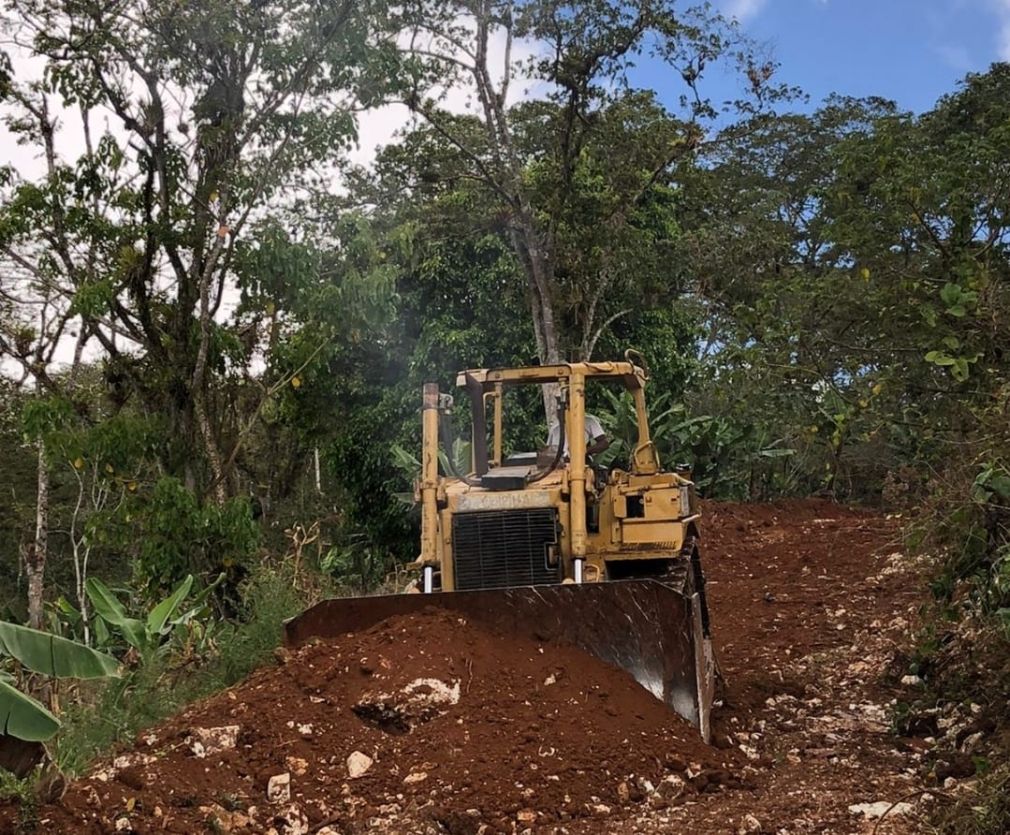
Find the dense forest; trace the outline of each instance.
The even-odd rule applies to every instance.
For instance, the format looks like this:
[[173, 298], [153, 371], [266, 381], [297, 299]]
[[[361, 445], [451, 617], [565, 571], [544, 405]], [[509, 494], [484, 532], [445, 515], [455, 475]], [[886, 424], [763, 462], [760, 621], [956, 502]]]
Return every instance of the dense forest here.
[[[727, 19], [668, 0], [397, 3], [295, 0], [244, 4], [9, 0], [4, 14], [11, 38], [0, 57], [0, 115], [17, 150], [0, 169], [0, 614], [122, 656], [133, 647], [132, 678], [69, 707], [62, 765], [71, 770], [128, 730], [244, 673], [270, 647], [279, 619], [326, 591], [398, 588], [417, 549], [419, 516], [408, 500], [420, 450], [420, 387], [430, 379], [449, 389], [457, 369], [619, 358], [632, 347], [650, 367], [649, 403], [661, 460], [689, 464], [704, 498], [757, 501], [812, 494], [901, 514], [912, 551], [932, 556], [933, 630], [908, 639], [932, 697], [1007, 703], [1010, 602], [1010, 64], [967, 76], [925, 113], [904, 112], [889, 100], [834, 97], [816, 103], [779, 81], [778, 68]], [[194, 662], [214, 671], [193, 690], [140, 707], [122, 704], [131, 688], [154, 688]], [[179, 623], [144, 635], [110, 622], [108, 606], [140, 619], [174, 596]], [[358, 128], [377, 112], [398, 122], [398, 133], [362, 164]], [[547, 432], [539, 399], [509, 423], [516, 448]], [[738, 75], [739, 101], [711, 100], [705, 81], [713, 69]], [[667, 67], [668, 90], [637, 87], [632, 67], [646, 58]], [[619, 439], [627, 403], [602, 394], [592, 409]], [[118, 709], [117, 725], [96, 739], [68, 717]], [[967, 634], [989, 671], [955, 667]]]

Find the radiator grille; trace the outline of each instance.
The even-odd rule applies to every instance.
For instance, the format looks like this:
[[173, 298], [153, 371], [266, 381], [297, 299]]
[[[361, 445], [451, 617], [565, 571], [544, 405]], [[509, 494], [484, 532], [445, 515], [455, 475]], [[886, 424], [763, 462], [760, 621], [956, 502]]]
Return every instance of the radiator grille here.
[[487, 511], [456, 514], [453, 518], [452, 541], [456, 590], [467, 590], [550, 584], [560, 581], [560, 565], [548, 566], [548, 546], [557, 542], [556, 512], [552, 507], [509, 511]]

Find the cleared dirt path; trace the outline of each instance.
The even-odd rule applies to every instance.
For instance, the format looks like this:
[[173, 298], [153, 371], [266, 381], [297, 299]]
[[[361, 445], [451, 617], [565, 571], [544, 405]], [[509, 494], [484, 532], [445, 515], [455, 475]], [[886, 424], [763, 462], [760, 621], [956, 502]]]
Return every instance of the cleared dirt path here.
[[[901, 550], [899, 524], [880, 515], [846, 509], [827, 502], [800, 501], [765, 505], [710, 505], [705, 542], [716, 645], [729, 687], [725, 705], [718, 714], [718, 744], [742, 750], [747, 757], [745, 789], [720, 788], [667, 809], [645, 810], [610, 828], [585, 827], [579, 831], [829, 833], [919, 832], [920, 793], [919, 765], [927, 744], [917, 739], [898, 739], [891, 731], [892, 702], [908, 695], [894, 660], [898, 648], [906, 648], [924, 593], [924, 582]], [[874, 806], [862, 814], [851, 809], [865, 803]], [[893, 802], [903, 804], [880, 816]]]

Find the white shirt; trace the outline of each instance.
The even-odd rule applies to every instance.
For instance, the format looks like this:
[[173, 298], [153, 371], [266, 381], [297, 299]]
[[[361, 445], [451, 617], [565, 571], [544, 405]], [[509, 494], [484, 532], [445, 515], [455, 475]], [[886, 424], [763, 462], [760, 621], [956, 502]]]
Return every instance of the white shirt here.
[[[606, 434], [599, 420], [592, 414], [586, 413], [584, 416], [584, 426], [587, 445], [599, 437]], [[560, 425], [556, 420], [550, 427], [547, 446], [557, 448], [560, 437]], [[568, 439], [566, 436], [564, 453], [568, 454]]]

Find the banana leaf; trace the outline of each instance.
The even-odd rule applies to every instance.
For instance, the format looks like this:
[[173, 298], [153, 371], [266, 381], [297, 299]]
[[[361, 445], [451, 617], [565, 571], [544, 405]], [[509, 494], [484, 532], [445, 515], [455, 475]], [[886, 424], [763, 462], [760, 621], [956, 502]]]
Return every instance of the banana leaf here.
[[147, 617], [146, 629], [149, 636], [157, 636], [163, 633], [166, 624], [173, 613], [188, 595], [192, 587], [194, 579], [192, 575], [188, 575], [182, 583], [176, 588], [174, 592], [154, 607]]
[[13, 657], [28, 669], [50, 676], [89, 679], [119, 675], [119, 665], [115, 658], [79, 643], [44, 632], [6, 622], [0, 620], [0, 653]]
[[53, 736], [60, 727], [60, 721], [39, 702], [16, 689], [4, 681], [0, 680], [0, 733], [30, 742], [44, 742]]
[[109, 624], [120, 629], [129, 644], [141, 651], [145, 650], [148, 644], [147, 635], [144, 622], [127, 616], [125, 609], [109, 588], [97, 578], [89, 578], [85, 585], [86, 592], [97, 614]]
[[212, 592], [216, 588], [222, 583], [227, 575], [222, 571], [214, 581], [199, 591], [194, 597], [193, 604], [191, 608], [177, 617], [171, 619], [170, 623], [173, 628], [181, 625], [185, 625], [195, 618], [204, 617], [210, 614], [210, 605], [207, 600]]

